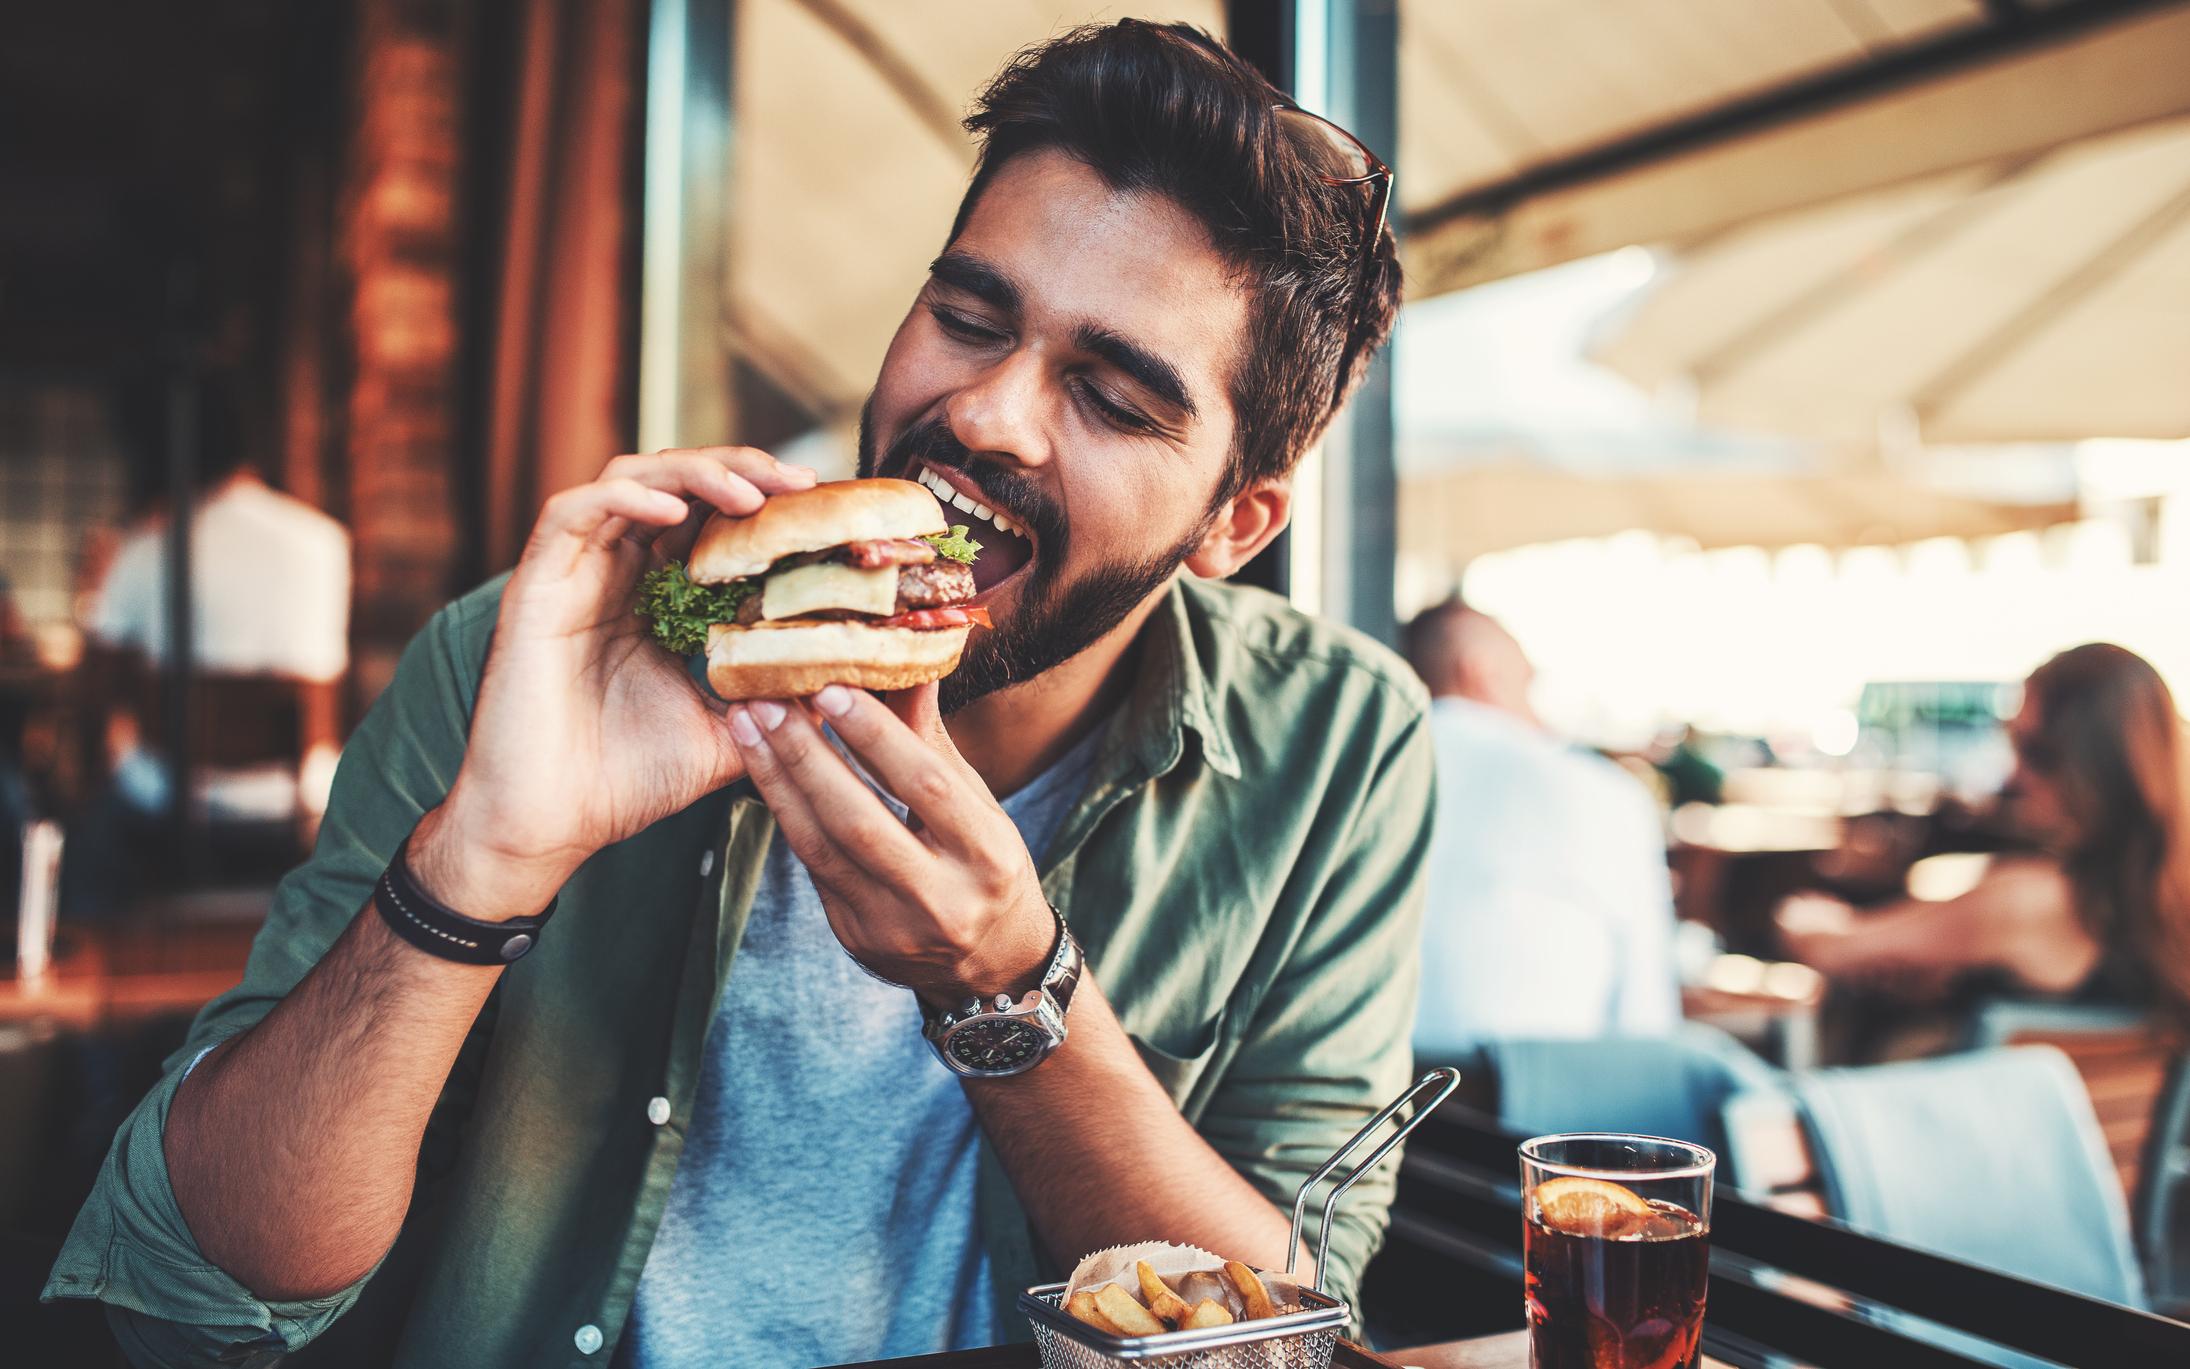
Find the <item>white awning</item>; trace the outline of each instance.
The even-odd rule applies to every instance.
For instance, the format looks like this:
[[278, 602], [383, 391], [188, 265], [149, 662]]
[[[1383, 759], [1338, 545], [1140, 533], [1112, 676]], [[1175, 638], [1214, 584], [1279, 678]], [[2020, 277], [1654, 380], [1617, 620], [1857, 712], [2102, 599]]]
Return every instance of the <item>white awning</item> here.
[[1983, 537], [2058, 524], [2078, 517], [2073, 504], [2007, 504], [1967, 498], [1874, 470], [1816, 475], [1682, 472], [1618, 476], [1565, 471], [1518, 459], [1407, 476], [1401, 481], [1399, 545], [1410, 557], [1438, 559], [1454, 575], [1476, 556], [1526, 545], [1641, 530], [1690, 539], [1704, 548], [1731, 547], [1900, 545], [1934, 537]]
[[2190, 436], [2190, 119], [2177, 119], [2066, 147], [2051, 154], [1953, 173], [1733, 230], [1689, 251], [1594, 355], [1647, 388], [1691, 391], [1700, 421], [1716, 426], [1856, 443], [1897, 434], [1939, 444]]
[[1969, 0], [1519, 0], [1407, 0], [1402, 11], [1400, 188], [1410, 293], [1416, 299], [1632, 244], [1688, 244], [1763, 217], [2002, 159], [2032, 156], [2077, 140], [2190, 111], [2190, 5], [2102, 5], [2090, 0], [2007, 6]]

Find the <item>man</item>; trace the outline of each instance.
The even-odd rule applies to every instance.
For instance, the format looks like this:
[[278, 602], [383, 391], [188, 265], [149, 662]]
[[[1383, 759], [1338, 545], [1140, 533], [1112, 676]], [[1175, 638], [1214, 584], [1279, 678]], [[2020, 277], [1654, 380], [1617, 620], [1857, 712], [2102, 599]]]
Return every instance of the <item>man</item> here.
[[[339, 682], [347, 672], [352, 540], [342, 524], [310, 504], [270, 487], [249, 456], [233, 391], [224, 383], [203, 386], [198, 413], [201, 486], [191, 495], [191, 658], [196, 680], [215, 719], [239, 720], [263, 708], [273, 683], [299, 714], [293, 736], [214, 737], [216, 754], [200, 756], [196, 798], [214, 824], [291, 824], [323, 812], [339, 737]], [[149, 519], [123, 537], [102, 578], [86, 624], [95, 643], [121, 659], [102, 665], [99, 678], [137, 680], [139, 700], [170, 655], [166, 515]], [[107, 722], [118, 796], [142, 819], [165, 813], [173, 801], [167, 761], [144, 742], [142, 718], [117, 708]], [[146, 451], [161, 441], [162, 392], [147, 388], [125, 399], [126, 424]]]
[[1431, 729], [1436, 751], [1437, 801], [1422, 945], [1422, 988], [1414, 1048], [1424, 1060], [1455, 1059], [1491, 1037], [1585, 1037], [1667, 1033], [1679, 1019], [1671, 946], [1674, 921], [1660, 820], [1645, 790], [1617, 767], [1548, 735], [1530, 705], [1534, 669], [1517, 641], [1496, 621], [1454, 599], [1424, 612], [1406, 626], [1403, 646], [1433, 695]]
[[[642, 570], [689, 544], [709, 507], [740, 516], [813, 477], [742, 448], [627, 456], [549, 502], [512, 577], [449, 608], [411, 647], [397, 680], [349, 745], [316, 856], [284, 885], [243, 986], [209, 1006], [164, 1082], [127, 1125], [47, 1291], [100, 1298], [139, 1359], [182, 1361], [303, 1343], [335, 1323], [381, 1361], [408, 1364], [819, 1364], [1024, 1336], [1014, 1294], [1109, 1243], [1163, 1237], [1282, 1267], [1292, 1188], [1408, 1077], [1416, 918], [1431, 770], [1419, 687], [1372, 645], [1215, 583], [1272, 539], [1289, 513], [1288, 476], [1389, 330], [1399, 282], [1381, 217], [1389, 179], [1350, 168], [1327, 126], [1288, 113], [1254, 72], [1195, 31], [1130, 23], [1068, 34], [1007, 67], [969, 121], [983, 149], [956, 224], [883, 361], [860, 443], [866, 470], [939, 479], [985, 509], [979, 597], [997, 622], [950, 681], [883, 701], [851, 689], [729, 707], [708, 700], [629, 612]], [[1067, 1007], [1067, 1034], [1008, 1077], [958, 1078], [919, 1038], [948, 1011], [1038, 992]], [[374, 883], [411, 889], [425, 918], [512, 947], [501, 921], [556, 911], [516, 968], [455, 963], [404, 938]], [[1384, 1226], [1389, 1172], [1349, 1195], [1326, 1274], [1349, 1297]], [[1057, 980], [1068, 928], [1086, 951], [1077, 988]], [[909, 811], [903, 820], [857, 777], [828, 734]]]

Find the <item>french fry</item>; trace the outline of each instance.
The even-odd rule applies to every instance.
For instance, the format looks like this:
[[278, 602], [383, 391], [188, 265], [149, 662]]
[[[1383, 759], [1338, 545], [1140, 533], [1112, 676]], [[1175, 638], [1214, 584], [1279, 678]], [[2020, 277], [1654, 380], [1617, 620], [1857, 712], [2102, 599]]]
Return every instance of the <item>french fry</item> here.
[[1151, 1267], [1146, 1261], [1139, 1261], [1135, 1267], [1143, 1297], [1152, 1313], [1175, 1327], [1181, 1326], [1192, 1310]]
[[1072, 1295], [1067, 1301], [1066, 1310], [1070, 1315], [1102, 1332], [1112, 1335], [1124, 1334], [1101, 1311], [1093, 1294], [1084, 1290]]
[[1179, 1327], [1183, 1330], [1200, 1329], [1232, 1324], [1234, 1319], [1229, 1310], [1214, 1300], [1204, 1299], [1189, 1311]]
[[1227, 1260], [1224, 1266], [1225, 1273], [1241, 1297], [1244, 1310], [1244, 1320], [1256, 1320], [1274, 1317], [1278, 1314], [1262, 1282], [1253, 1270], [1240, 1262]]
[[1094, 1291], [1096, 1306], [1104, 1316], [1118, 1328], [1118, 1334], [1129, 1336], [1158, 1335], [1167, 1329], [1124, 1288], [1112, 1282]]

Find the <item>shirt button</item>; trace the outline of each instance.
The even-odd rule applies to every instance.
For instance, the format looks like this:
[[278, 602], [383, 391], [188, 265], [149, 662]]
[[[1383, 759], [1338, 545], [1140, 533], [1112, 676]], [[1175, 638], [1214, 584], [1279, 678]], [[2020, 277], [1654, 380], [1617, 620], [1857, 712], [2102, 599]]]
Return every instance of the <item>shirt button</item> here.
[[574, 1336], [574, 1343], [580, 1354], [591, 1355], [600, 1350], [604, 1342], [603, 1334], [597, 1326], [590, 1324], [579, 1327]]
[[716, 857], [714, 851], [710, 850], [703, 853], [700, 861], [699, 870], [700, 876], [704, 879], [710, 875], [714, 866]]
[[667, 1124], [671, 1114], [670, 1102], [665, 1097], [657, 1096], [649, 1100], [646, 1109], [646, 1114], [649, 1121], [657, 1127]]

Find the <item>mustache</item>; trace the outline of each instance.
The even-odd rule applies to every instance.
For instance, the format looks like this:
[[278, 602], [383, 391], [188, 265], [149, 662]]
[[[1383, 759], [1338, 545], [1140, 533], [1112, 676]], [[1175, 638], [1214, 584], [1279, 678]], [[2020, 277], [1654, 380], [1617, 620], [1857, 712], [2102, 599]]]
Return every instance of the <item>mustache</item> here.
[[916, 463], [963, 473], [982, 495], [982, 501], [1033, 532], [1037, 543], [1054, 559], [1062, 559], [1069, 535], [1064, 515], [1039, 482], [1029, 475], [978, 459], [965, 445], [956, 439], [942, 418], [932, 418], [908, 427], [890, 446], [878, 464], [878, 473], [900, 476], [908, 474]]

